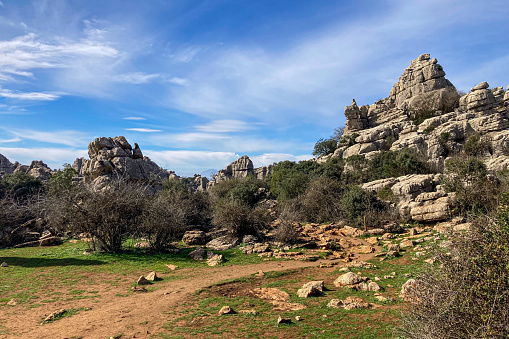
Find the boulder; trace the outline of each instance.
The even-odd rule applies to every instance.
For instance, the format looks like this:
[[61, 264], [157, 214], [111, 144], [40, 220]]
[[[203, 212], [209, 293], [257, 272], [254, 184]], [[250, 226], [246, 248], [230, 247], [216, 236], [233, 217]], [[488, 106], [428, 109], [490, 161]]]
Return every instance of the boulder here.
[[225, 262], [224, 256], [221, 254], [215, 254], [208, 258], [207, 261], [208, 266], [216, 266], [220, 264]]
[[408, 279], [402, 286], [400, 294], [400, 297], [406, 301], [414, 302], [418, 300], [415, 293], [418, 287], [418, 282], [414, 279]]
[[205, 252], [204, 248], [200, 247], [196, 248], [196, 249], [189, 253], [190, 258], [194, 260], [203, 260], [205, 256]]
[[302, 288], [297, 291], [297, 295], [302, 298], [307, 298], [311, 296], [318, 296], [323, 294], [324, 282], [322, 281], [312, 281], [303, 285]]
[[334, 281], [334, 285], [338, 287], [341, 287], [355, 285], [357, 284], [365, 281], [365, 279], [359, 275], [352, 272], [348, 272], [340, 276]]
[[237, 313], [231, 307], [226, 305], [221, 308], [218, 313], [220, 315], [233, 314]]
[[231, 235], [226, 235], [212, 240], [207, 243], [206, 246], [208, 248], [219, 251], [230, 249], [235, 247], [240, 244], [240, 240], [238, 238], [230, 236]]
[[327, 307], [332, 308], [343, 308], [346, 310], [350, 310], [358, 308], [365, 309], [369, 309], [374, 308], [377, 306], [375, 304], [369, 303], [363, 299], [358, 297], [349, 296], [343, 300], [337, 299], [332, 299], [327, 305]]
[[207, 243], [207, 235], [205, 232], [201, 231], [188, 231], [184, 233], [182, 240], [185, 244], [189, 246], [194, 245], [203, 245]]

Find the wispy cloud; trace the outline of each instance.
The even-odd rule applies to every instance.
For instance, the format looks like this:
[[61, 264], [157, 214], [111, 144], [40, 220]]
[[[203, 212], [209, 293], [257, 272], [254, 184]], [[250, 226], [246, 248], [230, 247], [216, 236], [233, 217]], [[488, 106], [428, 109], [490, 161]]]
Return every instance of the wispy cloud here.
[[53, 101], [59, 98], [61, 96], [53, 93], [31, 92], [25, 92], [13, 91], [5, 89], [0, 89], [0, 97], [3, 97], [13, 99], [21, 100], [40, 101]]
[[139, 121], [146, 120], [146, 118], [140, 117], [126, 117], [122, 119], [124, 120], [128, 120]]
[[136, 72], [134, 73], [129, 73], [117, 75], [113, 77], [113, 80], [117, 82], [121, 82], [131, 84], [142, 84], [147, 83], [151, 81], [160, 77], [160, 74], [148, 74], [141, 72]]
[[199, 125], [195, 127], [197, 130], [210, 133], [219, 133], [236, 132], [240, 132], [248, 130], [253, 128], [253, 126], [243, 121], [237, 120], [232, 120], [226, 119], [224, 120], [214, 120], [207, 124], [203, 125]]
[[173, 77], [167, 80], [170, 83], [182, 86], [188, 85], [188, 81], [186, 79], [177, 77]]
[[17, 138], [5, 139], [1, 140], [0, 138], [0, 144], [3, 143], [13, 143], [18, 142], [22, 140], [21, 138], [15, 137]]
[[153, 129], [145, 128], [128, 128], [125, 130], [132, 131], [146, 133], [148, 133], [161, 132], [162, 130]]
[[0, 6], [3, 7], [4, 7], [4, 5], [2, 1], [0, 1]]
[[38, 131], [30, 129], [10, 129], [8, 130], [4, 128], [5, 131], [18, 138], [23, 139], [33, 140], [46, 143], [57, 144], [77, 147], [82, 146], [86, 146], [91, 139], [89, 135], [86, 133], [73, 130], [43, 131]]

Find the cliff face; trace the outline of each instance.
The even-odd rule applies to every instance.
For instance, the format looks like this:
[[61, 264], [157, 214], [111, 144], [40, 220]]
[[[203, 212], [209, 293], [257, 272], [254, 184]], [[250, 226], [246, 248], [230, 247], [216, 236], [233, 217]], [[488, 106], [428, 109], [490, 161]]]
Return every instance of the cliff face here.
[[[412, 149], [425, 156], [430, 166], [439, 172], [444, 170], [445, 161], [452, 155], [463, 149], [467, 139], [474, 134], [491, 141], [491, 147], [481, 158], [492, 172], [509, 169], [509, 159], [507, 152], [509, 145], [509, 86], [506, 91], [501, 87], [490, 89], [488, 83], [483, 82], [471, 89], [469, 93], [460, 97], [453, 85], [445, 77], [445, 72], [435, 58], [431, 59], [429, 54], [423, 54], [411, 62], [391, 91], [388, 97], [370, 105], [358, 106], [354, 99], [351, 106], [345, 107], [346, 124], [344, 140], [353, 140], [348, 144], [341, 144], [331, 157], [347, 158], [354, 155], [362, 155], [369, 159], [381, 151], [398, 151], [406, 149]], [[401, 200], [399, 206], [402, 213], [409, 213], [415, 221], [434, 221], [447, 219], [450, 205], [454, 203], [454, 197], [445, 193], [440, 184], [440, 176], [416, 175], [407, 177], [385, 179], [365, 184], [363, 188], [377, 191], [388, 186]]]

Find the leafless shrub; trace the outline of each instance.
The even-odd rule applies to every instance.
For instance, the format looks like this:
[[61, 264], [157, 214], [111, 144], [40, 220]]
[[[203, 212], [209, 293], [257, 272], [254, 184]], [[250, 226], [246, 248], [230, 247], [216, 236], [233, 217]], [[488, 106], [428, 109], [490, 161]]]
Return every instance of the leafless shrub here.
[[299, 240], [299, 233], [296, 229], [293, 223], [288, 221], [282, 221], [278, 226], [274, 233], [274, 239], [275, 241], [287, 244], [294, 244], [298, 242]]
[[253, 208], [238, 201], [225, 199], [216, 201], [213, 213], [213, 223], [218, 226], [221, 226], [229, 230], [230, 234], [234, 236], [240, 236], [252, 234], [256, 234], [268, 226], [271, 218], [266, 208], [259, 206]]
[[477, 220], [470, 231], [453, 239], [453, 245], [446, 249], [437, 250], [435, 255], [437, 260], [434, 268], [418, 278], [419, 286], [413, 293], [417, 301], [405, 316], [398, 332], [404, 338], [507, 338], [509, 334], [509, 268], [509, 208], [503, 205], [495, 218], [482, 217]]

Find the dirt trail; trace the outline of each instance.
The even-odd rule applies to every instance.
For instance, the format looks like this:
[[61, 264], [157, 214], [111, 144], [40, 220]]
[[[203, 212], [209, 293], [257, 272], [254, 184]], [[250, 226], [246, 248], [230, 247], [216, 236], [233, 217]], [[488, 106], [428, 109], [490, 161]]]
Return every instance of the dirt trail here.
[[[185, 275], [182, 279], [158, 283], [156, 291], [145, 293], [136, 293], [123, 298], [114, 295], [120, 293], [125, 293], [132, 283], [127, 283], [114, 288], [107, 284], [98, 286], [93, 284], [93, 290], [99, 290], [100, 302], [94, 299], [90, 299], [56, 302], [32, 309], [25, 310], [20, 307], [9, 308], [0, 310], [0, 324], [9, 331], [9, 334], [0, 334], [0, 338], [37, 338], [52, 339], [77, 337], [78, 338], [107, 338], [123, 332], [122, 338], [148, 338], [153, 334], [160, 332], [161, 328], [169, 316], [164, 314], [183, 301], [191, 293], [197, 290], [226, 279], [245, 277], [260, 271], [280, 271], [299, 268], [316, 266], [328, 260], [314, 262], [292, 261], [271, 261], [264, 263], [241, 266], [224, 266], [216, 268], [195, 268], [183, 269], [161, 276], [163, 278], [172, 274]], [[78, 314], [48, 324], [40, 325], [41, 320], [44, 316], [62, 308], [78, 308], [81, 307], [91, 307], [90, 311], [82, 311]]]

